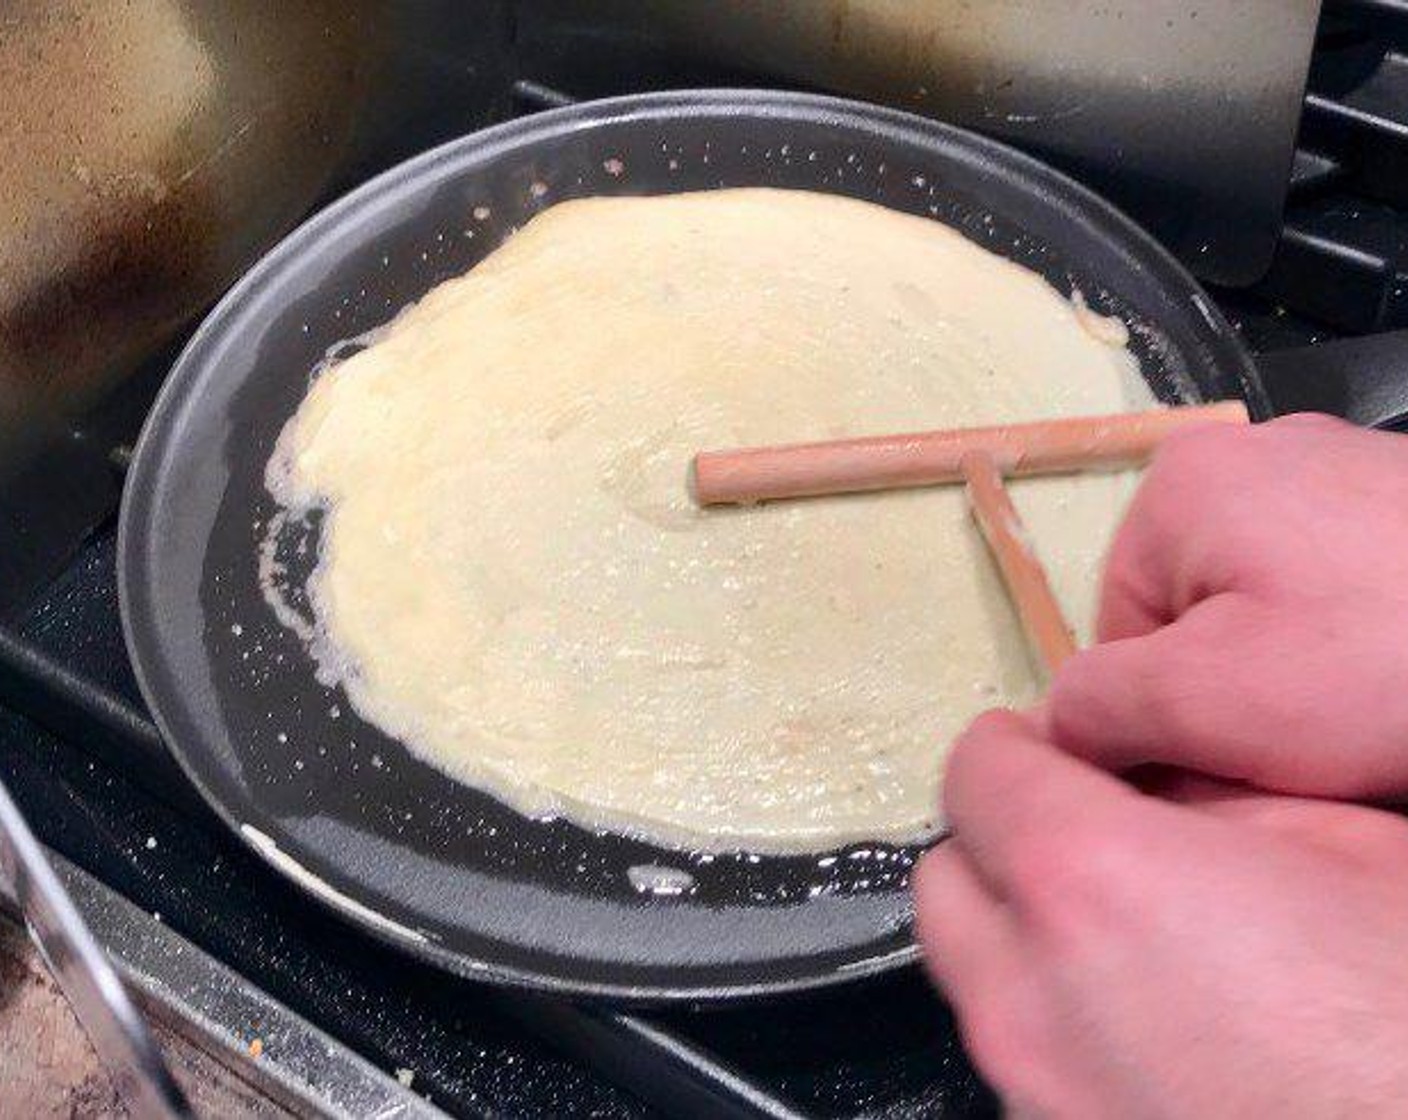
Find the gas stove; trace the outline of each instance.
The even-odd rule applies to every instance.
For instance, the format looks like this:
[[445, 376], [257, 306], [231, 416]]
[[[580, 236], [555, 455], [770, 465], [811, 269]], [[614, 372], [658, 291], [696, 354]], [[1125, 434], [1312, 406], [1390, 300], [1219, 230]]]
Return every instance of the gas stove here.
[[[0, 605], [0, 774], [55, 861], [62, 879], [145, 1008], [235, 1060], [278, 1101], [296, 1112], [380, 1116], [447, 1115], [969, 1116], [993, 1113], [997, 1104], [966, 1059], [952, 1018], [921, 976], [910, 971], [834, 993], [765, 1005], [638, 1012], [572, 1003], [465, 983], [408, 959], [314, 907], [240, 846], [199, 802], [169, 758], [139, 696], [123, 646], [114, 576], [115, 522], [110, 510], [46, 585]], [[1269, 273], [1251, 290], [1215, 289], [1218, 301], [1257, 352], [1408, 326], [1408, 62], [1398, 47], [1408, 39], [1408, 16], [1397, 2], [1363, 0], [1333, 6], [1322, 23], [1282, 235]], [[514, 84], [511, 113], [531, 113], [574, 99], [582, 90], [547, 85], [537, 73]], [[117, 475], [125, 459], [122, 438], [105, 449]]]

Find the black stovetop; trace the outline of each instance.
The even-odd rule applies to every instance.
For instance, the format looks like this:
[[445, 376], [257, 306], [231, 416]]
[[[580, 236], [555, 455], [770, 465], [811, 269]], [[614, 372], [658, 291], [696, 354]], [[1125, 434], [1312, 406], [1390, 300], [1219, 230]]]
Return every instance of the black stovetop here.
[[[242, 847], [194, 798], [165, 752], [141, 702], [124, 650], [117, 605], [114, 565], [115, 524], [100, 525], [56, 581], [16, 612], [0, 643], [0, 773], [41, 839], [379, 1067], [415, 1070], [415, 1088], [451, 1114], [633, 1116], [660, 1109], [706, 1115], [970, 1116], [992, 1112], [996, 1104], [969, 1067], [947, 1010], [918, 974], [904, 973], [835, 993], [762, 1006], [630, 1014], [475, 986], [414, 963], [313, 906]], [[1332, 21], [1321, 40], [1282, 248], [1270, 275], [1254, 293], [1215, 293], [1255, 350], [1272, 350], [1333, 336], [1407, 326], [1408, 177], [1382, 174], [1383, 160], [1408, 161], [1408, 122], [1384, 117], [1382, 88], [1408, 73], [1392, 46], [1402, 32], [1388, 4], [1346, 3], [1349, 22]], [[530, 86], [524, 89], [525, 108], [544, 101]], [[1397, 102], [1408, 119], [1408, 88]]]

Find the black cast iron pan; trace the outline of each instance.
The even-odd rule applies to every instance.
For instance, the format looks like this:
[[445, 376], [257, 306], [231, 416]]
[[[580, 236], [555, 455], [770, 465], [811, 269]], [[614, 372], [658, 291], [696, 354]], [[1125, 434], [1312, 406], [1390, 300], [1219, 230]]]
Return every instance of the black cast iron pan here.
[[[129, 476], [121, 524], [120, 579], [127, 638], [140, 683], [173, 753], [220, 816], [277, 869], [361, 926], [456, 973], [561, 992], [629, 1000], [714, 999], [818, 987], [876, 973], [913, 959], [906, 881], [916, 850], [864, 844], [820, 857], [720, 856], [708, 861], [563, 823], [528, 820], [434, 770], [355, 716], [342, 693], [318, 685], [301, 642], [275, 620], [256, 586], [256, 547], [273, 507], [261, 480], [274, 440], [306, 390], [309, 373], [334, 344], [377, 326], [434, 285], [467, 269], [536, 211], [565, 198], [769, 185], [854, 195], [945, 222], [1129, 322], [1145, 377], [1169, 402], [1241, 395], [1262, 418], [1272, 405], [1254, 364], [1209, 299], [1150, 238], [1096, 197], [1038, 163], [985, 139], [892, 111], [797, 94], [714, 92], [651, 95], [594, 103], [513, 122], [442, 147], [385, 174], [297, 229], [229, 293], [190, 342], [150, 417]], [[697, 886], [682, 897], [640, 896], [626, 875], [637, 864], [687, 869]]]

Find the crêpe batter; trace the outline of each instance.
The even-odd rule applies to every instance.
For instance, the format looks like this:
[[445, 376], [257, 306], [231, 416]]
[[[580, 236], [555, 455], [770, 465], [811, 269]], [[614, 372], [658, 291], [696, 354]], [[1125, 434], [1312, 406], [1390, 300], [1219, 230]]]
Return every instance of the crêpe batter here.
[[[469, 274], [435, 288], [370, 347], [322, 374], [285, 432], [269, 470], [270, 489], [291, 509], [325, 506], [320, 565], [310, 588], [318, 624], [314, 653], [364, 716], [437, 765], [531, 813], [562, 812], [583, 823], [710, 849], [818, 850], [853, 840], [919, 838], [935, 828], [936, 788], [948, 740], [983, 708], [1032, 700], [1040, 680], [957, 487], [701, 511], [686, 491], [687, 462], [697, 449], [1116, 411], [1149, 402], [1122, 335], [1044, 283], [937, 223], [829, 195], [760, 189], [563, 203], [543, 213]], [[1013, 492], [1071, 618], [1089, 620], [1100, 559], [1134, 480], [1125, 474], [1016, 483]]]

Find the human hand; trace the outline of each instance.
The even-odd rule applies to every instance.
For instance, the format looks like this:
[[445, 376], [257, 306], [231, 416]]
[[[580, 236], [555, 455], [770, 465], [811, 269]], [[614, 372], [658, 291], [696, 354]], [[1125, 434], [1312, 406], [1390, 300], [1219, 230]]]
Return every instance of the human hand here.
[[927, 965], [955, 1008], [969, 1053], [1013, 1114], [1061, 1117], [1314, 1116], [1393, 1113], [1408, 1101], [1408, 985], [1403, 984], [1403, 932], [1408, 926], [1408, 823], [1386, 812], [1350, 805], [1250, 794], [1209, 782], [1172, 791], [1183, 803], [1154, 799], [1052, 746], [1032, 718], [996, 712], [979, 720], [950, 755], [943, 799], [954, 835], [924, 857], [915, 878], [918, 929]]
[[1052, 684], [1050, 706], [1052, 735], [1061, 748], [1116, 771], [1152, 761], [1248, 783], [1267, 790], [1338, 797], [1380, 797], [1408, 793], [1408, 437], [1365, 431], [1328, 417], [1294, 416], [1245, 429], [1217, 425], [1172, 437], [1156, 457], [1111, 550], [1103, 585], [1097, 644], [1071, 660]]

